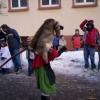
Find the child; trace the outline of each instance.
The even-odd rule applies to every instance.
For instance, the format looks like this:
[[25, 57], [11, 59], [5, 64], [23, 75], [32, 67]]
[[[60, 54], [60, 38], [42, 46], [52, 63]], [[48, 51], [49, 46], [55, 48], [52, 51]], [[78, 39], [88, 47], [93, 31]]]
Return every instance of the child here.
[[33, 52], [32, 52], [30, 47], [28, 47], [28, 76], [32, 76], [31, 75], [34, 71], [32, 67], [32, 65], [34, 58], [35, 57]]
[[28, 76], [32, 76], [30, 75], [33, 73], [32, 62], [33, 64], [34, 54], [32, 51], [32, 48], [28, 45], [30, 45], [31, 37], [28, 36], [27, 39], [27, 43], [28, 47], [27, 52], [28, 66]]
[[75, 33], [72, 37], [72, 39], [73, 47], [75, 51], [80, 50], [81, 46], [81, 43], [82, 39], [79, 33], [79, 29], [77, 29], [76, 28]]
[[[0, 65], [2, 65], [6, 60], [7, 62], [7, 58], [8, 59], [11, 57], [7, 44], [4, 42], [1, 43], [0, 56]], [[9, 61], [8, 63], [4, 65], [1, 69], [2, 74], [4, 74], [9, 73], [11, 68], [13, 65], [12, 61]]]
[[68, 49], [66, 47], [67, 44], [64, 36], [62, 35], [60, 36], [59, 45], [59, 52], [58, 50], [59, 54], [59, 55]]
[[58, 35], [55, 35], [53, 41], [53, 48], [57, 50], [58, 50], [59, 43], [59, 39], [60, 39]]

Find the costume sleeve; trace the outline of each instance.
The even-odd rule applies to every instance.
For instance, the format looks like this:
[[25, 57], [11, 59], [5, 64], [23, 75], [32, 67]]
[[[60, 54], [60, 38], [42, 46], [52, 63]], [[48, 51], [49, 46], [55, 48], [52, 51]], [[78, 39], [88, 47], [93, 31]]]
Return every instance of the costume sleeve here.
[[85, 26], [87, 22], [86, 18], [80, 25], [81, 30], [85, 31], [84, 30]]
[[58, 55], [58, 54], [57, 50], [53, 49], [51, 49], [51, 53], [50, 51], [48, 58], [49, 58], [49, 62], [50, 61], [57, 57]]

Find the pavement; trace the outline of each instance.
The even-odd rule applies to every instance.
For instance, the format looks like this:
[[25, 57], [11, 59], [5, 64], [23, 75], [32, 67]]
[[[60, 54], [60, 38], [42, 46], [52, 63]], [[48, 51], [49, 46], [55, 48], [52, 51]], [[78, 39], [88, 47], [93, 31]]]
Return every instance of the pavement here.
[[[56, 75], [56, 81], [57, 93], [53, 95], [51, 95], [52, 99], [53, 100], [100, 100], [100, 72], [93, 74], [87, 77], [75, 75], [71, 75], [71, 74], [66, 75], [55, 73]], [[0, 100], [40, 100], [40, 96], [41, 94], [40, 90], [37, 89], [35, 76], [34, 75], [30, 76], [27, 75], [27, 70], [24, 70], [24, 71], [18, 74], [17, 74], [13, 72], [9, 74], [4, 75], [0, 74]], [[86, 73], [85, 71], [84, 73]]]

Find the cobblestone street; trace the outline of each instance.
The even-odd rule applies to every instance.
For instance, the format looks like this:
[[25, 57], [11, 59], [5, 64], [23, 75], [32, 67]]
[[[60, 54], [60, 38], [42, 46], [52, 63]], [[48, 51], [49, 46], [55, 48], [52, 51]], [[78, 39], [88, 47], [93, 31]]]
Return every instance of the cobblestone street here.
[[[100, 83], [99, 79], [98, 81], [90, 81], [83, 77], [67, 75], [66, 76], [64, 75], [56, 75], [57, 79], [57, 94], [53, 95], [52, 96], [53, 100], [100, 100]], [[13, 73], [6, 75], [1, 75], [0, 73], [0, 100], [40, 100], [40, 92], [41, 91], [37, 90], [36, 85], [36, 81], [34, 75], [30, 76], [32, 77], [27, 76], [27, 74], [23, 72], [24, 73], [21, 73], [17, 75], [14, 73]]]

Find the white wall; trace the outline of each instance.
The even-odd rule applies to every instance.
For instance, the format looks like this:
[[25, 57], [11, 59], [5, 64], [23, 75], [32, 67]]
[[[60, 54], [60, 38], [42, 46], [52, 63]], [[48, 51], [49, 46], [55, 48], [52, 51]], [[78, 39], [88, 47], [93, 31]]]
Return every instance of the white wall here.
[[[99, 30], [100, 28], [100, 20], [99, 22], [100, 15], [99, 10], [100, 12], [100, 0], [98, 0], [99, 4], [98, 3], [98, 7], [88, 8], [72, 8], [72, 0], [61, 0], [62, 9], [61, 7], [61, 9], [51, 10], [38, 10], [38, 0], [29, 0], [29, 11], [21, 12], [10, 12], [6, 11], [9, 9], [5, 8], [2, 10], [7, 13], [5, 14], [0, 14], [0, 25], [3, 24], [7, 24], [11, 27], [15, 28], [19, 33], [21, 36], [25, 36], [30, 35], [30, 36], [34, 35], [37, 30], [41, 24], [42, 24], [45, 19], [50, 18], [55, 18], [57, 20], [65, 27], [63, 31], [62, 30], [62, 34], [67, 35], [72, 35], [75, 29], [80, 27], [79, 26], [80, 22], [85, 19], [93, 19], [95, 23], [95, 25]], [[7, 0], [5, 0], [6, 2], [7, 5]]]

